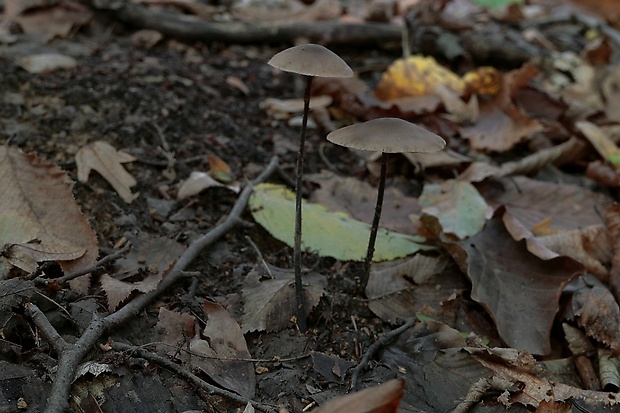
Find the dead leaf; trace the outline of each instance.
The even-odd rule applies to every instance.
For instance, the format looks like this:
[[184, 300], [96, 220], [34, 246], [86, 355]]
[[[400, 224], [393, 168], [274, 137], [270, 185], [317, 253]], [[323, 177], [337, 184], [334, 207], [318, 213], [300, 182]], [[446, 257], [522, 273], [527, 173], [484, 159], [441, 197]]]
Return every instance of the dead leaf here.
[[480, 107], [480, 114], [478, 120], [474, 125], [461, 129], [461, 134], [470, 141], [472, 148], [482, 151], [496, 151], [500, 152], [507, 151], [530, 135], [543, 129], [539, 121], [529, 117], [513, 103], [513, 95], [539, 72], [534, 66], [527, 64], [521, 68], [505, 74], [502, 79], [503, 84], [500, 93], [493, 100], [483, 103]]
[[526, 350], [533, 354], [548, 354], [550, 350], [550, 331], [559, 307], [559, 298], [563, 287], [575, 274], [583, 269], [579, 263], [569, 257], [560, 257], [549, 260], [541, 260], [528, 251], [524, 242], [515, 242], [502, 223], [503, 212], [499, 211], [500, 215], [487, 222], [483, 230], [474, 236], [446, 247], [472, 282], [472, 298], [483, 305], [495, 321], [499, 333], [509, 346], [521, 350]]
[[375, 96], [379, 99], [385, 101], [389, 101], [401, 98], [433, 94], [437, 85], [443, 85], [460, 95], [463, 91], [465, 87], [464, 81], [457, 75], [448, 69], [438, 64], [434, 58], [416, 55], [405, 58], [399, 59], [392, 63], [383, 74], [381, 79], [375, 90]]
[[[377, 189], [369, 184], [352, 177], [341, 177], [327, 171], [322, 171], [321, 173], [308, 176], [309, 180], [320, 185], [320, 188], [313, 191], [310, 200], [322, 205], [330, 211], [337, 212], [343, 212], [363, 222], [372, 222], [376, 201]], [[418, 234], [410, 218], [410, 214], [417, 214], [421, 213], [421, 207], [415, 198], [405, 196], [398, 188], [390, 187], [385, 189], [382, 211], [381, 227], [397, 232], [414, 235]]]
[[32, 10], [16, 17], [15, 22], [19, 24], [25, 33], [37, 35], [41, 36], [44, 42], [48, 42], [57, 37], [64, 38], [69, 36], [75, 28], [85, 25], [91, 20], [93, 15], [91, 11], [84, 6], [80, 6], [79, 3], [73, 2], [71, 10], [64, 8], [62, 2], [59, 6], [43, 7], [37, 10]]
[[404, 393], [404, 381], [400, 380], [390, 380], [378, 386], [366, 389], [330, 400], [317, 409], [313, 410], [313, 413], [347, 413], [351, 412], [360, 413], [397, 413], [399, 405]]
[[243, 93], [243, 95], [247, 96], [251, 93], [248, 87], [239, 77], [235, 76], [227, 76], [225, 80], [227, 84], [233, 88], [238, 90]]
[[601, 128], [594, 124], [586, 121], [581, 121], [576, 123], [576, 127], [581, 131], [588, 140], [605, 160], [609, 162], [617, 168], [620, 168], [620, 149]]
[[191, 361], [193, 369], [200, 369], [214, 381], [224, 388], [231, 390], [249, 399], [253, 398], [255, 392], [256, 380], [253, 363], [247, 360], [251, 357], [243, 334], [238, 324], [221, 305], [205, 300], [203, 306], [207, 318], [207, 322], [202, 334], [198, 334], [190, 341]]
[[182, 183], [177, 193], [177, 199], [182, 200], [198, 194], [204, 190], [213, 187], [222, 187], [227, 188], [236, 193], [241, 189], [237, 186], [225, 185], [216, 180], [211, 177], [210, 172], [192, 171], [189, 178]]
[[459, 272], [447, 268], [445, 258], [430, 257], [418, 254], [411, 258], [394, 262], [377, 264], [372, 267], [371, 272], [365, 293], [369, 300], [368, 306], [371, 311], [383, 320], [392, 323], [408, 319], [422, 313], [431, 316], [436, 319], [443, 319], [446, 309], [443, 303], [449, 300], [456, 293], [470, 289], [467, 282]]
[[231, 169], [229, 165], [215, 154], [209, 153], [207, 156], [209, 164], [210, 169], [209, 174], [219, 181], [223, 183], [229, 183], [233, 181], [233, 174]]
[[165, 345], [157, 343], [157, 348], [160, 352], [162, 350], [169, 354], [175, 354], [179, 353], [178, 349], [183, 343], [185, 339], [194, 337], [194, 328], [196, 320], [195, 317], [187, 313], [180, 313], [175, 311], [171, 311], [162, 306], [159, 311], [158, 321], [156, 327], [164, 330], [165, 335], [162, 341]]
[[[144, 239], [138, 238], [132, 240], [133, 248], [125, 257], [117, 260], [114, 266], [115, 272], [113, 277], [107, 274], [102, 275], [100, 279], [102, 287], [108, 299], [108, 307], [111, 312], [115, 310], [134, 293], [147, 293], [157, 288], [158, 284], [186, 248], [180, 244], [165, 237], [153, 237]], [[122, 280], [141, 274], [142, 280], [135, 282], [126, 282]]]
[[604, 344], [611, 349], [616, 356], [620, 354], [620, 307], [611, 293], [608, 288], [598, 281], [586, 276], [577, 281], [577, 288], [572, 293], [568, 307], [568, 317], [573, 318], [585, 331], [588, 336]]
[[30, 55], [19, 59], [18, 64], [23, 68], [30, 73], [44, 73], [53, 71], [59, 69], [69, 69], [77, 66], [77, 61], [72, 57], [56, 53], [44, 53], [40, 54]]
[[0, 174], [2, 178], [3, 186], [0, 196], [0, 246], [5, 247], [5, 253], [12, 264], [31, 273], [40, 261], [58, 261], [65, 269], [67, 262], [72, 261], [72, 270], [88, 268], [95, 262], [98, 255], [97, 237], [75, 202], [72, 192], [72, 185], [66, 173], [56, 166], [40, 159], [33, 155], [26, 155], [14, 148], [4, 146], [0, 148]]
[[117, 150], [108, 143], [101, 141], [95, 141], [81, 148], [76, 155], [76, 160], [78, 172], [78, 179], [82, 182], [87, 182], [91, 169], [93, 169], [98, 172], [109, 182], [119, 195], [126, 203], [130, 203], [137, 198], [139, 194], [132, 194], [130, 188], [136, 184], [136, 180], [122, 167], [121, 163], [131, 162], [135, 160], [133, 156]]
[[[255, 331], [277, 331], [291, 325], [291, 316], [296, 313], [296, 302], [294, 284], [294, 275], [292, 270], [285, 270], [269, 265], [269, 278], [260, 280], [263, 272], [261, 265], [257, 265], [245, 278], [242, 293], [244, 304], [242, 320], [242, 328], [244, 333]], [[303, 275], [304, 292], [306, 299], [306, 309], [309, 314], [313, 307], [318, 304], [320, 297], [324, 294], [327, 283], [325, 277], [315, 273]]]

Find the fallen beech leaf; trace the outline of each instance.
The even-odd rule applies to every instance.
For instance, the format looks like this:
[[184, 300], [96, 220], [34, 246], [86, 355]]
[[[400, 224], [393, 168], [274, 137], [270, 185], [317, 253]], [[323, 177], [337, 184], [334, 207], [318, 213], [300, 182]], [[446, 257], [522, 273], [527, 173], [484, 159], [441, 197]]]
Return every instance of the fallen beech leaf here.
[[39, 73], [50, 72], [59, 69], [68, 69], [77, 66], [77, 61], [72, 57], [56, 53], [45, 53], [41, 54], [31, 55], [19, 59], [18, 64], [23, 68], [30, 73]]
[[[308, 176], [308, 180], [321, 186], [312, 193], [310, 200], [326, 207], [329, 211], [346, 213], [363, 222], [371, 222], [374, 214], [377, 193], [377, 189], [368, 183], [353, 177], [342, 177], [327, 171], [322, 171], [321, 173]], [[383, 214], [381, 221], [381, 226], [390, 230], [402, 233], [415, 235], [416, 231], [409, 215], [421, 213], [421, 208], [416, 198], [405, 196], [398, 188], [390, 187], [385, 190], [382, 210]]]
[[608, 346], [616, 355], [620, 355], [620, 307], [607, 287], [595, 279], [585, 276], [575, 282], [579, 284], [576, 291], [573, 292], [568, 307], [569, 314], [586, 332], [588, 336]]
[[487, 217], [489, 208], [484, 199], [473, 185], [461, 181], [449, 180], [439, 184], [426, 184], [419, 199], [424, 214], [435, 216], [439, 220], [444, 233], [454, 234], [461, 239], [474, 235], [482, 229]]
[[[351, 218], [345, 214], [328, 212], [322, 205], [303, 202], [302, 208], [304, 212], [302, 248], [310, 249], [316, 251], [319, 255], [332, 257], [344, 261], [361, 261], [365, 258], [370, 230], [370, 225]], [[275, 238], [292, 247], [294, 232], [294, 194], [283, 186], [274, 184], [261, 184], [255, 187], [249, 202], [254, 219], [266, 229]], [[381, 261], [404, 257], [421, 250], [429, 250], [434, 248], [421, 244], [425, 239], [420, 236], [412, 236], [379, 229], [374, 257], [374, 261]]]
[[211, 153], [207, 155], [210, 169], [209, 174], [219, 181], [223, 183], [228, 183], [232, 182], [233, 178], [232, 170], [229, 165], [220, 158], [214, 154]]
[[94, 263], [98, 255], [97, 238], [75, 201], [71, 190], [72, 186], [65, 172], [52, 164], [41, 160], [34, 155], [27, 155], [14, 148], [4, 146], [0, 148], [0, 175], [3, 185], [0, 195], [0, 246], [4, 246], [7, 259], [14, 265], [31, 273], [40, 261], [58, 261], [65, 268], [65, 263], [74, 260], [73, 269], [87, 268]]
[[[68, 37], [75, 29], [88, 23], [94, 14], [84, 5], [77, 3], [71, 3], [70, 9], [63, 7], [64, 4], [48, 7], [42, 7], [37, 10], [29, 10], [29, 12], [16, 17], [14, 22], [18, 23], [25, 33], [38, 35], [42, 37], [45, 43], [56, 37]], [[35, 2], [32, 4], [36, 5], [39, 3]]]
[[[175, 311], [171, 311], [162, 306], [159, 311], [158, 321], [156, 327], [164, 330], [163, 344], [157, 344], [157, 349], [162, 350], [171, 355], [180, 353], [177, 348], [188, 338], [192, 338], [194, 335], [195, 317], [187, 313], [180, 313]], [[179, 358], [184, 359], [184, 357]]]
[[604, 159], [613, 164], [616, 168], [620, 168], [620, 149], [607, 135], [604, 131], [595, 124], [585, 121], [576, 122], [576, 126], [584, 135]]
[[431, 94], [434, 92], [437, 85], [443, 85], [459, 94], [463, 92], [465, 85], [464, 81], [457, 75], [448, 69], [440, 65], [431, 57], [425, 57], [417, 55], [406, 58], [399, 59], [392, 63], [384, 73], [380, 81], [375, 90], [375, 96], [380, 99], [386, 101], [402, 98], [416, 96]]
[[484, 103], [480, 107], [480, 114], [478, 120], [474, 125], [461, 129], [461, 134], [470, 141], [473, 148], [482, 151], [507, 151], [531, 134], [542, 130], [543, 126], [538, 120], [528, 117], [513, 101], [514, 95], [532, 79], [539, 72], [533, 65], [525, 64], [520, 69], [509, 72], [502, 77], [502, 86], [499, 93], [494, 99]]
[[404, 393], [405, 382], [401, 380], [390, 380], [378, 386], [369, 388], [353, 393], [337, 397], [328, 401], [323, 405], [312, 412], [314, 413], [347, 413], [351, 412], [360, 413], [397, 413], [399, 405]]
[[134, 157], [126, 153], [118, 151], [108, 143], [101, 141], [95, 141], [81, 148], [76, 155], [76, 160], [78, 172], [78, 179], [82, 182], [87, 182], [91, 169], [93, 169], [98, 172], [109, 182], [119, 195], [126, 203], [130, 203], [137, 198], [139, 194], [132, 194], [130, 188], [136, 184], [136, 180], [120, 164], [135, 161]]
[[[262, 267], [257, 266], [245, 277], [242, 293], [244, 301], [244, 307], [242, 319], [242, 328], [244, 333], [255, 331], [278, 331], [290, 325], [292, 315], [296, 313], [296, 304], [294, 284], [294, 275], [292, 270], [285, 270], [272, 266], [268, 266], [269, 270], [268, 278], [261, 280]], [[325, 277], [315, 273], [303, 275], [306, 310], [309, 315], [313, 307], [317, 305], [327, 286], [327, 281]]]
[[[137, 238], [131, 241], [134, 247], [125, 257], [117, 260], [114, 266], [115, 272], [114, 277], [104, 273], [100, 279], [102, 287], [108, 299], [108, 307], [111, 312], [115, 310], [134, 293], [147, 293], [155, 289], [166, 273], [185, 249], [182, 245], [173, 240], [161, 237], [144, 239]], [[142, 280], [135, 282], [125, 282], [124, 279], [138, 275], [143, 274]]]
[[446, 309], [441, 303], [448, 301], [455, 292], [469, 290], [468, 284], [460, 272], [449, 269], [445, 258], [431, 257], [417, 254], [413, 257], [408, 259], [377, 264], [372, 267], [368, 283], [365, 292], [369, 300], [368, 306], [371, 311], [383, 320], [392, 323], [396, 323], [400, 320], [405, 320], [415, 316], [423, 311], [432, 311], [431, 315], [435, 318], [442, 318], [441, 312]]
[[242, 92], [245, 96], [249, 95], [250, 91], [246, 84], [239, 78], [235, 76], [227, 76], [226, 79], [226, 83], [230, 86]]
[[496, 217], [487, 222], [482, 231], [472, 237], [446, 247], [472, 282], [472, 298], [483, 305], [495, 321], [499, 334], [508, 345], [519, 350], [526, 350], [533, 354], [548, 354], [550, 350], [550, 331], [559, 306], [559, 298], [564, 285], [578, 272], [583, 270], [582, 266], [574, 260], [567, 257], [560, 257], [549, 260], [541, 260], [530, 253], [526, 248], [525, 242], [515, 242], [502, 223], [501, 215]]
[[256, 380], [253, 362], [240, 360], [251, 358], [246, 341], [240, 327], [235, 320], [221, 305], [205, 300], [203, 306], [207, 321], [202, 334], [196, 334], [190, 342], [191, 360], [192, 370], [199, 369], [221, 386], [237, 393], [246, 398], [250, 399], [255, 395]]
[[474, 94], [470, 99], [468, 103], [466, 103], [460, 98], [459, 94], [450, 89], [444, 85], [440, 84], [435, 87], [434, 93], [440, 97], [447, 113], [446, 117], [456, 123], [473, 123], [478, 119], [479, 113], [479, 106], [477, 97]]
[[199, 193], [205, 189], [212, 187], [222, 187], [227, 188], [236, 193], [240, 190], [238, 186], [225, 185], [216, 180], [211, 177], [210, 172], [192, 171], [189, 178], [182, 183], [177, 193], [177, 199], [180, 200], [186, 199]]

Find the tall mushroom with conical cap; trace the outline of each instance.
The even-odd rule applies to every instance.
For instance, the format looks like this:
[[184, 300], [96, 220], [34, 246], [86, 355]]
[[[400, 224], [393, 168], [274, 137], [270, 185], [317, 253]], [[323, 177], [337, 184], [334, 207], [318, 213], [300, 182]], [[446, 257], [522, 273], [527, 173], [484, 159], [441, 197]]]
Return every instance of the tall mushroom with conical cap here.
[[304, 107], [301, 134], [296, 169], [296, 202], [294, 250], [294, 260], [298, 327], [303, 333], [306, 329], [306, 314], [301, 273], [301, 248], [302, 226], [302, 182], [305, 151], [305, 142], [309, 109], [311, 85], [314, 77], [353, 77], [353, 71], [339, 56], [323, 46], [315, 44], [306, 44], [292, 47], [276, 54], [269, 60], [268, 64], [284, 71], [300, 74], [306, 76], [306, 86], [304, 96]]
[[349, 126], [334, 131], [327, 135], [327, 139], [336, 144], [350, 148], [377, 152], [381, 152], [381, 169], [376, 206], [365, 261], [364, 272], [361, 279], [361, 290], [364, 291], [368, 281], [382, 207], [389, 153], [427, 153], [436, 152], [444, 148], [446, 143], [441, 137], [429, 131], [404, 120], [396, 118], [379, 118], [370, 121]]

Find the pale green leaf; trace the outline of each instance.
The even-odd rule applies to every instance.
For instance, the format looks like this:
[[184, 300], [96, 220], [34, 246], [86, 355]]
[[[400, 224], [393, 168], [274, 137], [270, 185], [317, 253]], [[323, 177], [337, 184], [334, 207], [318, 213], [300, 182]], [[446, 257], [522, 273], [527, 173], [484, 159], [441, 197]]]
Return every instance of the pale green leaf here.
[[431, 184], [425, 185], [423, 192], [419, 199], [419, 203], [423, 206], [423, 212], [438, 219], [445, 233], [451, 233], [462, 239], [476, 234], [483, 228], [486, 219], [487, 205], [484, 199], [473, 185], [467, 182], [448, 180], [441, 184]]
[[[318, 255], [331, 257], [344, 261], [361, 261], [365, 258], [370, 230], [370, 225], [353, 219], [342, 213], [329, 212], [321, 205], [303, 202], [302, 239], [302, 248], [316, 252]], [[275, 238], [290, 246], [294, 245], [295, 195], [283, 186], [267, 183], [256, 186], [250, 201], [250, 205], [254, 219], [260, 224]], [[419, 236], [412, 236], [379, 229], [375, 248], [374, 261], [381, 261], [390, 260], [410, 255], [420, 250], [432, 249], [433, 248], [419, 243], [426, 240]]]

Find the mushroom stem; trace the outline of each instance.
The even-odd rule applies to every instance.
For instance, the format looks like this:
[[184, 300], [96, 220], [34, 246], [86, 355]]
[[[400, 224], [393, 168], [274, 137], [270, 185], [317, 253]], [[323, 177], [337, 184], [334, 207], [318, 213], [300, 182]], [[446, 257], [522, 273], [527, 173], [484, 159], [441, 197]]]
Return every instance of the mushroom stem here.
[[303, 175], [305, 152], [305, 143], [310, 100], [310, 94], [313, 76], [305, 76], [306, 80], [306, 88], [304, 94], [304, 107], [299, 149], [296, 170], [296, 208], [295, 223], [294, 246], [294, 268], [295, 274], [296, 306], [297, 325], [300, 331], [304, 334], [307, 328], [306, 323], [306, 308], [301, 273], [302, 266], [301, 253], [302, 227], [302, 195]]
[[360, 281], [360, 287], [363, 294], [368, 282], [370, 274], [370, 269], [375, 249], [375, 245], [382, 209], [387, 171], [387, 164], [389, 153], [382, 153], [381, 160], [381, 170], [375, 212], [371, 228], [370, 236], [367, 250], [367, 254], [365, 259], [364, 272]]

